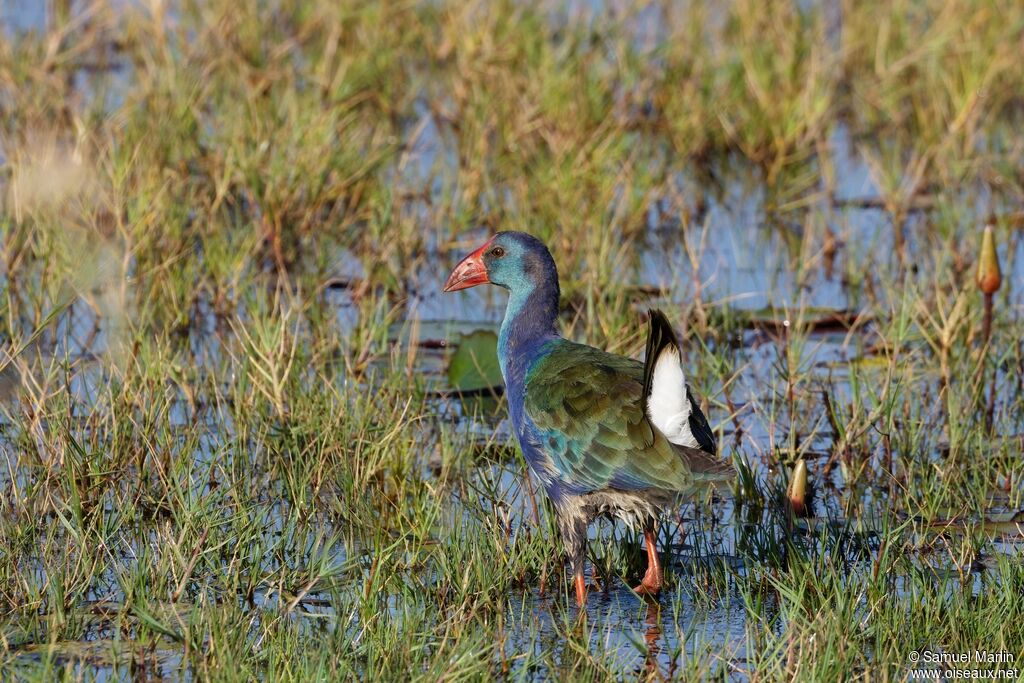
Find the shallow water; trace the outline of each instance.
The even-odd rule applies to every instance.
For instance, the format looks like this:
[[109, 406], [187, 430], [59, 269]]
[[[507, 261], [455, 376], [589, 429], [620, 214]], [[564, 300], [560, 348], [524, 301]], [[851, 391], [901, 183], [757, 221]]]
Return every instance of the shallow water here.
[[[737, 160], [721, 161], [716, 186], [710, 188], [685, 167], [674, 170], [675, 188], [698, 218], [687, 224], [668, 198], [656, 198], [649, 203], [647, 233], [630, 263], [620, 264], [618, 276], [638, 288], [636, 326], [648, 304], [663, 307], [680, 328], [686, 323], [673, 314], [697, 296], [711, 309], [736, 312], [761, 323], [739, 325], [734, 337], [736, 365], [742, 369], [727, 398], [740, 410], [731, 419], [722, 399], [722, 383], [703, 376], [704, 392], [716, 401], [710, 413], [712, 426], [721, 428], [723, 451], [751, 464], [758, 477], [778, 482], [772, 463], [790, 444], [778, 425], [799, 423], [804, 430], [798, 448], [810, 455], [812, 478], [828, 480], [821, 470], [834, 442], [822, 407], [818, 414], [788, 415], [784, 399], [770, 392], [779, 382], [784, 329], [797, 329], [801, 312], [810, 310], [809, 319], [864, 309], [867, 294], [849, 283], [849, 274], [868, 262], [881, 273], [895, 274], [900, 270], [889, 215], [878, 208], [858, 208], [882, 200], [869, 168], [849, 134], [840, 125], [829, 142], [836, 186], [833, 196], [820, 196], [799, 210], [780, 211], [759, 170]], [[720, 532], [708, 532], [706, 520], [687, 519], [685, 539], [675, 536], [677, 587], [662, 597], [660, 610], [640, 602], [616, 576], [608, 579], [608, 593], [595, 593], [586, 608], [594, 628], [591, 646], [616, 653], [624, 671], [640, 672], [651, 666], [668, 675], [683, 657], [723, 651], [727, 668], [747, 658], [749, 616], [740, 603], [699, 601], [686, 586], [694, 576], [694, 557], [717, 559], [742, 573], [747, 561], [739, 550], [744, 526], [729, 501], [713, 504]], [[440, 292], [447, 272], [471, 247], [487, 238], [482, 228], [451, 249], [434, 243], [409, 279], [404, 318], [391, 327], [392, 342], [408, 346], [415, 326], [417, 368], [438, 393], [427, 432], [449, 424], [482, 442], [508, 443], [510, 435], [503, 416], [474, 416], [457, 399], [444, 395], [446, 362], [460, 335], [479, 329], [495, 330], [503, 315], [506, 294], [494, 287], [449, 294]], [[105, 385], [103, 360], [115, 351], [110, 321], [79, 301], [65, 314], [45, 352], [49, 357], [78, 359], [70, 382], [78, 414], [84, 419]], [[808, 333], [795, 359], [836, 402], [864, 401], [851, 388], [851, 372], [868, 382], [883, 369], [870, 366], [871, 333], [870, 321], [855, 334], [829, 327]], [[454, 130], [437, 120], [426, 106], [415, 106], [416, 119], [407, 122], [407, 151], [397, 166], [385, 170], [396, 188], [440, 196], [445, 178], [455, 173]], [[542, 596], [538, 586], [508, 595], [505, 653], [509, 656], [559, 643], [564, 631], [565, 595], [555, 581]], [[341, 249], [333, 257], [331, 277], [340, 283], [325, 292], [343, 335], [355, 327], [359, 314], [349, 284], [367, 276], [358, 255]], [[528, 523], [529, 505], [518, 466], [511, 462], [477, 474], [497, 481], [511, 530]], [[1024, 239], [999, 246], [1009, 290], [1005, 303], [1018, 320], [1024, 305]], [[66, 645], [65, 658], [103, 678], [112, 670], [106, 656], [90, 655], [88, 648], [103, 649], [112, 635], [100, 626], [86, 631], [80, 643]], [[47, 18], [42, 3], [15, 0], [0, 7], [0, 25], [7, 34], [43, 29]], [[212, 367], [223, 361], [211, 312], [194, 344], [197, 367]], [[812, 504], [812, 517], [848, 522], [839, 497], [823, 490]], [[210, 467], [224, 436], [213, 433], [188, 455], [199, 469]], [[18, 486], [18, 453], [6, 442], [0, 484]], [[15, 404], [14, 390], [25, 380], [12, 365], [3, 371], [5, 405]], [[165, 671], [176, 668], [179, 651], [172, 645], [146, 655]], [[912, 262], [928, 226], [910, 220], [907, 246]], [[455, 495], [452, 521], [470, 520], [482, 502], [470, 504]], [[339, 567], [368, 551], [356, 542], [333, 551]], [[310, 612], [335, 616], [327, 594], [312, 594], [307, 601]], [[190, 423], [188, 404], [178, 399], [166, 419], [174, 426]], [[610, 531], [606, 524], [590, 530], [599, 552], [607, 551]], [[1010, 536], [995, 544], [999, 551], [1019, 558], [1020, 539]], [[978, 198], [976, 221], [960, 226], [961, 235], [973, 235], [988, 207]], [[838, 245], [833, 257], [823, 256], [822, 226], [829, 228]], [[288, 532], [270, 508], [265, 529], [268, 537]], [[255, 601], [258, 609], [276, 608], [281, 597], [262, 590]], [[657, 41], [657, 23], [645, 20], [637, 35]], [[936, 394], [938, 377], [920, 379], [923, 395]], [[423, 205], [412, 199], [402, 209], [413, 216], [425, 214]], [[693, 367], [700, 351], [692, 340], [686, 349]], [[568, 20], [585, 20], [587, 12], [570, 8]], [[39, 653], [27, 647], [22, 656], [31, 661]], [[541, 679], [550, 672], [537, 670], [528, 673]], [[829, 477], [842, 485], [838, 468]], [[939, 449], [941, 434], [927, 447]], [[121, 599], [116, 590], [103, 599]], [[688, 249], [696, 254], [694, 269]]]

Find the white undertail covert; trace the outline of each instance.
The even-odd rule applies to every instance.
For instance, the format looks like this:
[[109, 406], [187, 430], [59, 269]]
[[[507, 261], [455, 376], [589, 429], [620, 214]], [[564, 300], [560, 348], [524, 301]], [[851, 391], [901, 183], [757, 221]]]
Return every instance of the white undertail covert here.
[[690, 428], [689, 421], [691, 410], [679, 349], [673, 344], [664, 346], [656, 359], [646, 406], [650, 422], [672, 443], [693, 448], [700, 447]]

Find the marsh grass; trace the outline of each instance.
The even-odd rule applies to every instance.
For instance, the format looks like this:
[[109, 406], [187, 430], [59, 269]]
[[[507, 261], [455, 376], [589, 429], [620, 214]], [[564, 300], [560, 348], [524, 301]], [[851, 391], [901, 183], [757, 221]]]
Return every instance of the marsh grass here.
[[[902, 679], [910, 650], [1024, 652], [1024, 574], [1021, 550], [1023, 372], [1020, 223], [1024, 13], [1018, 3], [640, 4], [226, 2], [59, 2], [40, 26], [6, 25], [0, 45], [0, 341], [0, 677], [22, 680], [173, 677], [219, 680], [692, 679], [807, 680]], [[540, 492], [529, 487], [499, 399], [467, 403], [437, 390], [458, 330], [493, 324], [502, 302], [492, 291], [437, 303], [446, 269], [487, 231], [529, 229], [552, 247], [562, 275], [564, 333], [626, 355], [643, 352], [642, 310], [661, 305], [686, 332], [686, 367], [740, 476], [732, 491], [686, 504], [660, 531], [671, 587], [656, 609], [628, 591], [644, 562], [638, 535], [604, 525], [595, 531], [592, 560], [605, 586], [581, 617], [572, 605], [552, 516]], [[972, 281], [978, 230], [991, 221], [1005, 270], [987, 352], [980, 353], [981, 301]], [[800, 457], [810, 466], [809, 519], [793, 519], [785, 500], [787, 470]], [[856, 313], [838, 331], [822, 321], [821, 310]], [[983, 428], [988, 395], [983, 377], [996, 383], [990, 430]]]

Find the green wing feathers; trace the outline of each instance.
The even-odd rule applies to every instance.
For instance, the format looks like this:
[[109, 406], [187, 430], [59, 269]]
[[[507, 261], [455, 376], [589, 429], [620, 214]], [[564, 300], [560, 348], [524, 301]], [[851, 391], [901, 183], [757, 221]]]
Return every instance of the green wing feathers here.
[[595, 348], [562, 340], [552, 342], [546, 354], [536, 361], [527, 374], [524, 411], [535, 427], [537, 441], [549, 460], [549, 465], [566, 487], [579, 493], [606, 488], [633, 490], [652, 488], [685, 492], [706, 481], [721, 480], [722, 463], [706, 453], [671, 444], [649, 423], [643, 407], [644, 365], [638, 361], [610, 354]]

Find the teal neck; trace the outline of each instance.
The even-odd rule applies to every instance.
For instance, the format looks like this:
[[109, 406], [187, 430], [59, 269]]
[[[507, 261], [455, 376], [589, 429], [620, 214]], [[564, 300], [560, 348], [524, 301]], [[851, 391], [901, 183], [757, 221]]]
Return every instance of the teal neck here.
[[498, 355], [503, 375], [509, 392], [514, 394], [521, 386], [530, 363], [538, 353], [545, 342], [557, 337], [557, 321], [559, 293], [556, 275], [537, 282], [525, 279], [509, 287], [510, 295], [498, 340]]

